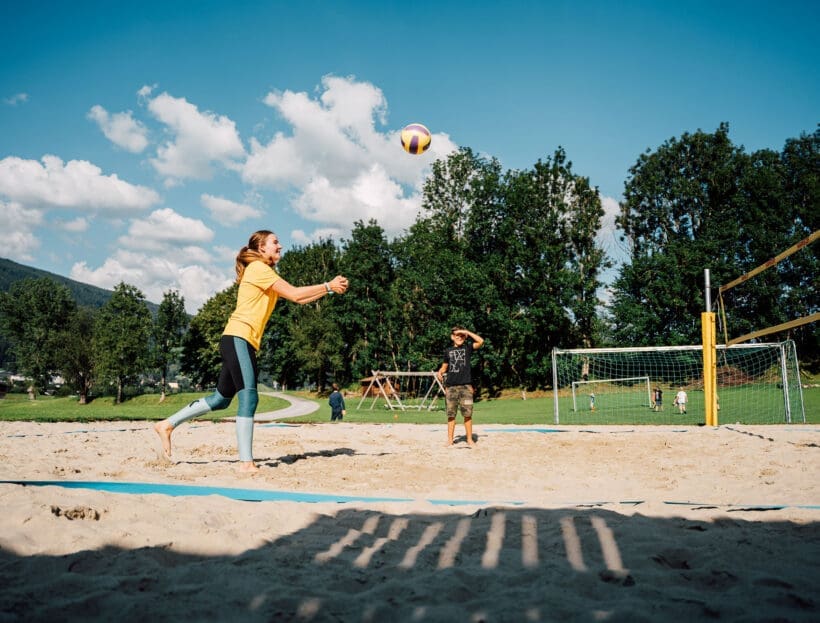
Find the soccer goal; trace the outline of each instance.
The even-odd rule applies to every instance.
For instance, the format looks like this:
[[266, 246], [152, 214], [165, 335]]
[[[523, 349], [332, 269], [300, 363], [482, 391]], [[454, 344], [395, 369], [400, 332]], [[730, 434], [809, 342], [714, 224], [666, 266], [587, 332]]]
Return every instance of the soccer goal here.
[[610, 408], [616, 408], [612, 405], [618, 404], [620, 408], [643, 407], [651, 406], [651, 397], [650, 380], [648, 376], [636, 376], [636, 377], [601, 379], [572, 381], [572, 395], [573, 413], [579, 410], [577, 395], [581, 394], [589, 397], [589, 410], [595, 411], [596, 401], [605, 401]]
[[[605, 424], [702, 424], [704, 410], [703, 345], [693, 346], [552, 350], [554, 423]], [[716, 349], [716, 373], [718, 405], [721, 423], [766, 424], [806, 422], [796, 349], [793, 340], [776, 343], [718, 345]], [[679, 392], [686, 393], [686, 409], [680, 409], [674, 403]], [[656, 391], [660, 393], [660, 402], [655, 400]]]

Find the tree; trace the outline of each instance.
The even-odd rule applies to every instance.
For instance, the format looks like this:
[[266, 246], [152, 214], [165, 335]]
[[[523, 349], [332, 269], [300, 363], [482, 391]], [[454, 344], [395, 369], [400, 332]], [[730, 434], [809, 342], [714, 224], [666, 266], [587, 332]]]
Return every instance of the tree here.
[[631, 169], [617, 223], [623, 231], [631, 249], [631, 262], [623, 267], [613, 285], [611, 310], [615, 342], [622, 346], [692, 344], [700, 340], [700, 313], [704, 307], [702, 289], [704, 268], [712, 268], [713, 283], [719, 284], [737, 276], [739, 218], [746, 220], [738, 208], [740, 171], [743, 165], [742, 153], [730, 142], [727, 124], [722, 124], [715, 133], [709, 134], [700, 131], [667, 141], [655, 152], [642, 154]]
[[150, 339], [152, 322], [151, 315], [141, 291], [135, 287], [121, 282], [116, 286], [110, 299], [98, 312], [94, 330], [94, 354], [96, 366], [95, 372], [101, 380], [113, 382], [116, 386], [116, 403], [122, 403], [124, 385], [144, 371], [148, 364]]
[[78, 307], [69, 319], [58, 352], [58, 363], [60, 372], [66, 383], [79, 395], [79, 404], [83, 405], [87, 404], [89, 394], [93, 384], [94, 361], [92, 348], [95, 320], [95, 315], [93, 309], [86, 307]]
[[[293, 384], [306, 380], [316, 383], [318, 391], [323, 391], [327, 378], [344, 369], [342, 333], [333, 310], [336, 304], [335, 297], [325, 297], [312, 303], [304, 305], [291, 305], [288, 301], [280, 300], [263, 338], [259, 360], [260, 366], [281, 380], [283, 384]], [[277, 268], [278, 272], [291, 283], [296, 286], [327, 281], [339, 273], [340, 250], [328, 239], [303, 247], [297, 247], [284, 254]]]
[[343, 252], [340, 262], [340, 272], [349, 278], [349, 291], [334, 303], [333, 309], [338, 311], [337, 315], [344, 342], [344, 358], [347, 363], [346, 378], [359, 379], [370, 374], [372, 369], [383, 369], [395, 365], [396, 346], [395, 333], [401, 331], [401, 326], [392, 326], [389, 314], [392, 306], [391, 295], [391, 285], [395, 278], [395, 264], [390, 246], [383, 229], [372, 219], [367, 225], [360, 221], [355, 223], [350, 239], [343, 242]]
[[[670, 345], [700, 342], [700, 312], [704, 310], [703, 269], [710, 268], [712, 284], [719, 287], [767, 261], [807, 235], [817, 224], [817, 206], [812, 203], [812, 186], [816, 189], [817, 139], [803, 136], [799, 141], [788, 141], [782, 155], [767, 149], [748, 154], [731, 143], [728, 124], [723, 124], [713, 133], [698, 132], [669, 140], [654, 152], [643, 154], [631, 169], [618, 222], [631, 246], [631, 263], [623, 267], [614, 284], [611, 309], [614, 339], [621, 345]], [[817, 251], [798, 254], [728, 292], [725, 298], [730, 338], [806, 315], [806, 309], [817, 308], [817, 293], [812, 281], [818, 267]]]
[[35, 389], [44, 390], [59, 369], [59, 353], [71, 316], [76, 311], [76, 305], [68, 288], [49, 278], [23, 279], [12, 284], [8, 292], [0, 294], [0, 321], [6, 334], [13, 344], [12, 349], [21, 372], [32, 378]]
[[191, 320], [188, 331], [183, 339], [183, 348], [181, 358], [181, 371], [189, 375], [194, 383], [202, 387], [215, 386], [221, 369], [221, 357], [219, 351], [219, 343], [226, 324], [235, 307], [238, 286], [236, 283], [216, 294], [205, 303]]
[[601, 270], [608, 265], [604, 255], [595, 240], [603, 212], [598, 190], [590, 187], [588, 179], [575, 174], [565, 152], [559, 147], [551, 157], [538, 161], [531, 170], [509, 172], [504, 181], [504, 211], [491, 244], [497, 247], [500, 261], [494, 269], [496, 282], [504, 285], [498, 294], [507, 316], [497, 318], [502, 334], [497, 336], [504, 373], [502, 383], [508, 384], [512, 381], [524, 388], [544, 387], [551, 377], [551, 352], [554, 347], [592, 343]]
[[563, 149], [528, 170], [503, 173], [497, 160], [482, 158], [465, 148], [435, 163], [424, 187], [423, 214], [393, 247], [396, 260], [392, 296], [392, 326], [400, 327], [402, 334], [396, 348], [402, 361], [423, 370], [436, 368], [452, 324], [471, 327], [488, 341], [477, 355], [478, 383], [492, 394], [511, 383], [529, 389], [549, 383], [552, 347], [594, 340], [599, 275], [608, 262], [594, 240], [603, 214], [599, 193], [586, 179], [574, 173]]
[[164, 293], [163, 300], [159, 306], [153, 327], [153, 365], [160, 370], [161, 380], [161, 393], [160, 402], [164, 401], [166, 394], [166, 385], [168, 370], [170, 363], [175, 361], [189, 322], [184, 306], [184, 300], [177, 291], [172, 290]]
[[[792, 223], [795, 230], [792, 239], [796, 241], [820, 229], [820, 126], [812, 134], [803, 133], [798, 138], [786, 140], [781, 156], [788, 202], [794, 207], [795, 213]], [[820, 311], [820, 290], [817, 286], [817, 276], [820, 272], [820, 241], [791, 256], [788, 263], [793, 269], [787, 284], [786, 305], [796, 311], [789, 313], [793, 318]], [[820, 324], [814, 323], [796, 328], [791, 335], [795, 341], [805, 368], [813, 372], [820, 371]]]
[[[389, 319], [395, 342], [395, 367], [402, 369], [429, 370], [437, 369], [452, 326], [458, 324], [465, 325], [487, 338], [483, 296], [486, 282], [469, 250], [468, 228], [471, 212], [484, 197], [487, 187], [493, 185], [486, 180], [497, 177], [498, 163], [481, 158], [466, 147], [435, 163], [423, 189], [422, 213], [405, 236], [395, 241], [393, 248], [396, 260], [395, 277], [391, 290], [393, 305]], [[483, 364], [483, 348], [478, 355], [476, 364], [480, 371]], [[479, 372], [476, 384], [482, 386], [482, 376]]]

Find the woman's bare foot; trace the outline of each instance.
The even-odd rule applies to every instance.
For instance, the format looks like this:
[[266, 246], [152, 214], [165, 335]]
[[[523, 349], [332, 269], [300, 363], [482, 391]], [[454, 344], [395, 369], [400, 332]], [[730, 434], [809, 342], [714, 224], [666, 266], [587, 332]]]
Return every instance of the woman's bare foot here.
[[253, 461], [241, 461], [238, 470], [241, 473], [255, 473], [259, 471], [259, 469]]
[[163, 452], [167, 458], [171, 459], [171, 435], [173, 431], [173, 426], [166, 420], [158, 422], [154, 425], [154, 429], [160, 438], [162, 445]]

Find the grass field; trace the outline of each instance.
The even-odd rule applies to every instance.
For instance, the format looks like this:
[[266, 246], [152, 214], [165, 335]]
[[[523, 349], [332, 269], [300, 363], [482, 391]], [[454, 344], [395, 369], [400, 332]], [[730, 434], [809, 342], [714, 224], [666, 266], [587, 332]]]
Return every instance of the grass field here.
[[[171, 394], [160, 404], [157, 395], [138, 396], [116, 406], [111, 398], [99, 398], [84, 406], [78, 404], [76, 398], [41, 397], [31, 402], [24, 394], [10, 394], [0, 401], [0, 421], [38, 421], [45, 422], [68, 421], [86, 422], [91, 421], [161, 420], [203, 394]], [[668, 399], [662, 412], [655, 412], [642, 404], [607, 406], [599, 401], [595, 412], [590, 412], [587, 403], [579, 404], [579, 411], [573, 414], [571, 397], [560, 398], [560, 425], [622, 424], [627, 425], [698, 425], [703, 423], [702, 394], [692, 391], [686, 415], [680, 415]], [[474, 413], [477, 424], [554, 425], [553, 399], [550, 395], [522, 400], [520, 396], [493, 400], [483, 400], [475, 404]], [[372, 401], [368, 400], [358, 409], [359, 398], [351, 396], [347, 400], [346, 422], [379, 423], [408, 423], [439, 424], [444, 423], [443, 400], [439, 399], [435, 410], [391, 411], [379, 400], [370, 408]], [[722, 390], [719, 424], [737, 423], [750, 424], [782, 424], [766, 415], [777, 405], [767, 404], [772, 400], [729, 390]], [[807, 423], [820, 424], [820, 388], [808, 388], [803, 391]], [[318, 399], [307, 393], [294, 393], [300, 397], [318, 402], [320, 409], [310, 415], [287, 420], [296, 423], [313, 423], [329, 421], [329, 409], [326, 398]], [[276, 411], [289, 405], [284, 400], [260, 394], [258, 412]], [[216, 420], [235, 417], [237, 405], [235, 400], [229, 408], [202, 418]]]
[[[183, 406], [195, 399], [204, 396], [200, 394], [169, 394], [161, 404], [157, 394], [137, 396], [117, 405], [112, 397], [98, 398], [85, 405], [79, 405], [76, 397], [56, 398], [45, 396], [39, 397], [35, 400], [29, 400], [25, 394], [8, 394], [0, 402], [0, 421], [39, 421], [44, 422], [75, 421], [79, 422], [102, 421], [160, 420], [169, 416]], [[260, 394], [258, 412], [274, 411], [289, 406], [289, 402], [282, 399]], [[236, 416], [238, 401], [234, 400], [228, 409], [207, 415], [200, 419], [218, 420]]]
[[[666, 393], [662, 411], [657, 412], [650, 409], [645, 391], [628, 394], [605, 395], [596, 397], [596, 411], [590, 411], [588, 399], [585, 395], [583, 400], [577, 400], [578, 411], [574, 412], [572, 398], [568, 396], [559, 398], [560, 422], [568, 424], [683, 424], [692, 425], [704, 422], [704, 393], [700, 391], [689, 391], [686, 413], [682, 415], [673, 403], [674, 390]], [[785, 424], [784, 396], [781, 389], [773, 386], [754, 385], [752, 386], [722, 388], [719, 392], [720, 409], [718, 413], [719, 423], [768, 424]], [[817, 391], [804, 390], [803, 394], [806, 422], [810, 421], [810, 413], [817, 413], [820, 408], [817, 404]], [[799, 395], [792, 395], [791, 400], [792, 423], [803, 423], [799, 402]]]

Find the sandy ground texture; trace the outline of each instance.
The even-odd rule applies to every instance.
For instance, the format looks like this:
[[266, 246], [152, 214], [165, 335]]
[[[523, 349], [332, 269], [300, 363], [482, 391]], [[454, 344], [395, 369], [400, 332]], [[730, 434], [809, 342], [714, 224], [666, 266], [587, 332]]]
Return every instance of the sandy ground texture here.
[[172, 460], [165, 460], [149, 423], [42, 424], [1, 423], [0, 433], [0, 621], [487, 621], [820, 621], [820, 426], [629, 427], [475, 426], [476, 449], [467, 448], [459, 421], [456, 446], [445, 448], [445, 426], [439, 414], [427, 425], [312, 424], [260, 423], [255, 429], [254, 449], [260, 473], [238, 475], [234, 424], [188, 422], [174, 431]]

